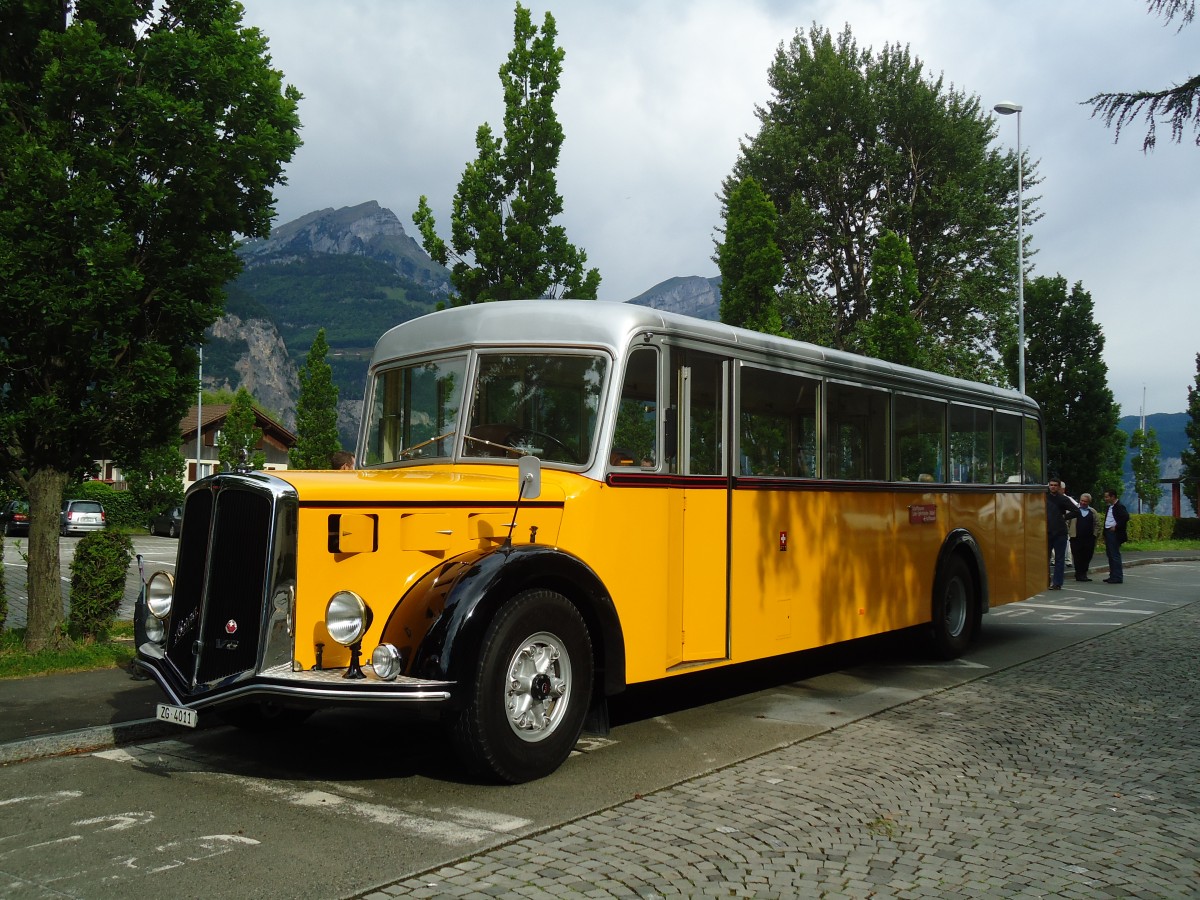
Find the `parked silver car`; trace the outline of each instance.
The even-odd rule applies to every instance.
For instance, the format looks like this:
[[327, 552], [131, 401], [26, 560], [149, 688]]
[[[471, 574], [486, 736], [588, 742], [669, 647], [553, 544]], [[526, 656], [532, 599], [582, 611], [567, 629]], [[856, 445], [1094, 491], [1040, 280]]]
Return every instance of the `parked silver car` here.
[[106, 516], [102, 503], [92, 500], [82, 500], [72, 499], [64, 501], [60, 519], [60, 534], [64, 536], [81, 533], [104, 530], [106, 526]]

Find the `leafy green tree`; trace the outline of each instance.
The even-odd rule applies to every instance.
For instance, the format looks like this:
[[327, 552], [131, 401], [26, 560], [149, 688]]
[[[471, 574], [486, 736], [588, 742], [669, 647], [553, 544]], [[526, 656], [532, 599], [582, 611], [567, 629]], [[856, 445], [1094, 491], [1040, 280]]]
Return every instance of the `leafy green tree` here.
[[1134, 478], [1134, 487], [1140, 503], [1146, 507], [1145, 512], [1153, 512], [1162, 496], [1163, 490], [1160, 481], [1160, 446], [1154, 429], [1150, 428], [1145, 431], [1139, 428], [1135, 430], [1130, 439], [1130, 445], [1136, 452], [1131, 461]]
[[[772, 96], [766, 105], [757, 109], [760, 131], [746, 142], [723, 188], [723, 215], [728, 216], [735, 188], [752, 175], [779, 212], [778, 244], [786, 264], [780, 291], [785, 300], [785, 328], [795, 337], [854, 351], [876, 309], [871, 291], [877, 242], [889, 232], [901, 237], [911, 252], [918, 294], [908, 311], [934, 346], [929, 361], [950, 374], [998, 382], [1004, 375], [996, 350], [1015, 340], [1015, 290], [1017, 158], [989, 148], [996, 136], [994, 118], [984, 114], [977, 98], [944, 86], [941, 78], [926, 77], [921, 61], [900, 45], [885, 46], [879, 54], [859, 50], [848, 27], [836, 37], [816, 25], [777, 50], [768, 75]], [[1035, 199], [1025, 198], [1030, 221], [1036, 220]], [[1038, 183], [1035, 175], [1026, 176], [1026, 187]]]
[[734, 187], [730, 196], [725, 228], [725, 241], [718, 245], [715, 259], [721, 272], [720, 318], [723, 323], [778, 335], [784, 334], [777, 290], [784, 273], [783, 256], [775, 240], [778, 227], [778, 216], [773, 205], [754, 178], [749, 175]]
[[330, 467], [332, 454], [341, 449], [337, 428], [338, 389], [333, 383], [331, 366], [327, 362], [328, 347], [324, 328], [319, 329], [304, 363], [299, 372], [300, 388], [297, 405], [297, 443], [289, 452], [290, 467], [301, 469], [321, 469]]
[[134, 463], [122, 466], [128, 491], [145, 517], [152, 517], [163, 509], [182, 504], [184, 493], [183, 473], [186, 462], [179, 449], [178, 437], [168, 445], [143, 451]]
[[253, 469], [262, 469], [265, 463], [265, 454], [260, 450], [256, 450], [263, 438], [263, 431], [258, 428], [253, 399], [245, 387], [239, 387], [216, 439], [219, 463], [222, 471], [230, 471], [242, 465], [244, 453], [246, 464]]
[[[1041, 407], [1045, 430], [1048, 473], [1062, 478], [1073, 497], [1085, 491], [1097, 496], [1107, 485], [1121, 485], [1126, 436], [1118, 427], [1120, 411], [1108, 386], [1108, 370], [1104, 358], [1105, 337], [1094, 318], [1094, 303], [1079, 281], [1068, 292], [1066, 279], [1060, 275], [1033, 278], [1025, 284], [1025, 311], [1028, 341], [1026, 356], [1027, 392]], [[1009, 360], [1015, 375], [1016, 356], [1014, 347]]]
[[1194, 514], [1200, 517], [1200, 354], [1196, 354], [1196, 374], [1193, 386], [1189, 386], [1187, 391], [1188, 401], [1187, 410], [1189, 418], [1185, 426], [1185, 433], [1190, 441], [1181, 453], [1182, 473], [1184, 480], [1183, 488], [1192, 503]]
[[924, 369], [941, 369], [933, 360], [927, 345], [933, 343], [923, 331], [915, 311], [920, 299], [913, 257], [906, 241], [891, 231], [882, 234], [872, 254], [873, 277], [867, 291], [874, 310], [872, 316], [858, 323], [854, 344], [862, 353], [892, 362]]
[[600, 282], [598, 269], [585, 270], [587, 255], [568, 241], [564, 227], [552, 224], [564, 209], [555, 174], [564, 137], [552, 104], [559, 87], [564, 51], [556, 46], [556, 23], [547, 11], [540, 34], [528, 10], [516, 3], [513, 49], [499, 71], [505, 101], [504, 136], [495, 137], [488, 123], [480, 126], [476, 135], [477, 159], [467, 165], [452, 203], [452, 238], [449, 246], [439, 237], [426, 195], [421, 197], [413, 219], [421, 234], [425, 250], [436, 261], [451, 268], [451, 282], [457, 292], [456, 304], [525, 298], [566, 297], [595, 300]]
[[[1182, 83], [1165, 89], [1146, 91], [1099, 93], [1084, 101], [1084, 105], [1092, 105], [1092, 117], [1101, 116], [1106, 127], [1114, 128], [1114, 142], [1118, 141], [1123, 127], [1144, 116], [1148, 129], [1143, 141], [1143, 151], [1153, 150], [1156, 144], [1159, 119], [1165, 120], [1170, 127], [1172, 142], [1181, 143], [1186, 124], [1191, 121], [1196, 132], [1196, 144], [1200, 147], [1200, 75], [1194, 75]], [[1193, 21], [1195, 13], [1195, 0], [1147, 0], [1148, 11], [1163, 16], [1168, 23], [1178, 15], [1181, 20], [1178, 31]]]
[[241, 24], [242, 6], [233, 0], [77, 0], [73, 3], [13, 0], [0, 5], [0, 247], [0, 385], [0, 477], [11, 476], [30, 497], [28, 650], [66, 643], [59, 577], [57, 518], [64, 487], [97, 457], [122, 458], [173, 438], [196, 384], [196, 344], [222, 310], [223, 287], [241, 267], [234, 251], [239, 237], [268, 234], [274, 188], [298, 145], [297, 94], [270, 65], [265, 36]]

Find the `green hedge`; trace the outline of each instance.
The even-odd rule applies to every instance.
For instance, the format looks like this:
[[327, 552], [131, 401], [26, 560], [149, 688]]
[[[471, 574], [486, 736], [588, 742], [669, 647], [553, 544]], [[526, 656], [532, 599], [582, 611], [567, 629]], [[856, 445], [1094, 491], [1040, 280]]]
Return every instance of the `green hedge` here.
[[110, 485], [101, 481], [86, 481], [67, 487], [62, 500], [75, 499], [94, 500], [100, 502], [105, 508], [107, 525], [111, 527], [143, 530], [147, 527], [148, 515], [139, 508], [130, 492], [116, 490]]
[[8, 610], [5, 581], [5, 568], [3, 562], [4, 540], [3, 535], [0, 533], [0, 633], [4, 630], [6, 625]]
[[1200, 539], [1200, 517], [1180, 518], [1151, 514], [1131, 514], [1128, 525], [1128, 540], [1142, 542], [1176, 540], [1193, 540]]
[[1200, 518], [1193, 517], [1191, 518], [1182, 518], [1175, 520], [1175, 528], [1174, 535], [1176, 539], [1187, 540], [1200, 539]]

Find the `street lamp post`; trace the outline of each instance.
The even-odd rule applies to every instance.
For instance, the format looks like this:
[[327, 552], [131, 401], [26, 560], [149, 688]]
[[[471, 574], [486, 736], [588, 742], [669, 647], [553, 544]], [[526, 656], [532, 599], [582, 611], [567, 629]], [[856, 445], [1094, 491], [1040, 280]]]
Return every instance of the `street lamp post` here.
[[198, 369], [198, 379], [199, 385], [198, 389], [196, 425], [197, 425], [196, 446], [196, 462], [195, 477], [194, 481], [200, 480], [201, 476], [201, 461], [202, 443], [201, 439], [202, 417], [202, 390], [203, 352], [201, 345], [198, 349], [199, 356]]
[[1018, 196], [1018, 242], [1017, 265], [1018, 303], [1018, 387], [1021, 394], [1025, 394], [1025, 369], [1023, 281], [1023, 163], [1021, 155], [1021, 118], [1022, 106], [1011, 102], [1002, 102], [994, 105], [994, 110], [1001, 115], [1017, 114]]

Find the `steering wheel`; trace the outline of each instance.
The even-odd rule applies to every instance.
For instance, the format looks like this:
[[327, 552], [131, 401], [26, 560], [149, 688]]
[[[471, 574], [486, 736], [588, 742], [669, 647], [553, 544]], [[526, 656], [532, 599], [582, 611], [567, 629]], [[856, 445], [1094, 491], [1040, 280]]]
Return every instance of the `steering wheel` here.
[[548, 460], [578, 464], [580, 460], [575, 452], [561, 440], [545, 432], [504, 424], [488, 424], [474, 427], [465, 437], [467, 441], [482, 445], [486, 450], [478, 455], [489, 455], [485, 448], [494, 448], [517, 457], [527, 455], [527, 448], [537, 444], [543, 445], [542, 450], [551, 449], [552, 455]]

